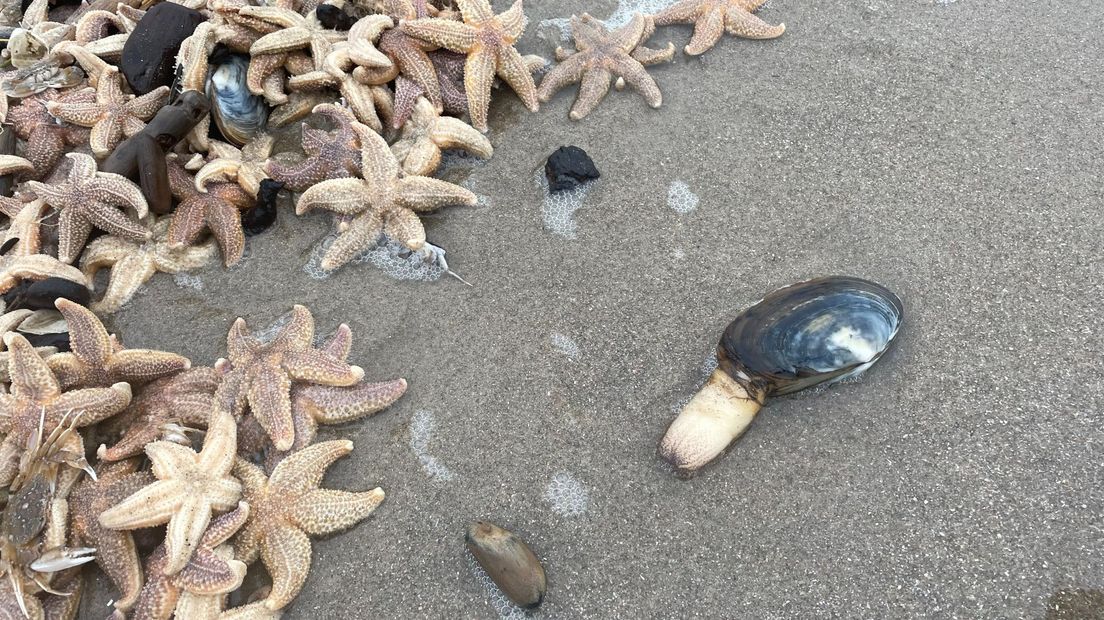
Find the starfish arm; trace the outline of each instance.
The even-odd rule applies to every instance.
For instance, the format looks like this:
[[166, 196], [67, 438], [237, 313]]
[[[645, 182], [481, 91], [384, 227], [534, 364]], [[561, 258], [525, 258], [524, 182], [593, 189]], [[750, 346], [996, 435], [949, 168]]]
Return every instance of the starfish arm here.
[[321, 263], [321, 267], [328, 271], [336, 269], [346, 264], [358, 254], [365, 250], [377, 240], [382, 232], [383, 226], [383, 221], [379, 211], [371, 210], [357, 215], [346, 230], [337, 237], [326, 252]]
[[287, 60], [287, 53], [278, 53], [276, 54], [260, 54], [252, 55], [247, 70], [247, 87], [253, 95], [265, 95], [264, 84], [267, 77], [279, 71]]
[[165, 543], [167, 559], [165, 573], [171, 575], [178, 573], [189, 561], [211, 519], [211, 506], [203, 495], [185, 495], [179, 507], [171, 518], [166, 529]]
[[272, 179], [285, 184], [290, 191], [303, 192], [314, 185], [331, 177], [332, 171], [330, 166], [319, 157], [311, 157], [297, 164], [288, 166], [274, 160], [266, 163], [266, 170]]
[[272, 589], [265, 603], [268, 608], [273, 610], [282, 608], [292, 601], [300, 591], [310, 570], [311, 554], [311, 543], [306, 534], [291, 525], [276, 524], [265, 535], [260, 548], [262, 560], [273, 580]]
[[202, 192], [206, 192], [206, 183], [212, 181], [225, 181], [226, 179], [235, 178], [242, 164], [241, 159], [237, 160], [225, 158], [220, 158], [206, 163], [195, 175], [195, 186], [198, 191]]
[[103, 115], [103, 107], [94, 101], [84, 101], [62, 102], [51, 101], [46, 103], [46, 107], [49, 113], [57, 119], [84, 127], [93, 127]]
[[291, 351], [284, 354], [283, 369], [292, 380], [307, 383], [341, 386], [353, 385], [363, 377], [363, 372], [358, 366], [350, 366], [345, 362], [315, 350]]
[[67, 392], [58, 397], [49, 408], [59, 415], [69, 411], [76, 411], [83, 412], [79, 425], [86, 426], [99, 422], [123, 410], [129, 403], [131, 399], [131, 389], [128, 383], [120, 382], [109, 387], [103, 388], [88, 388]]
[[29, 172], [34, 170], [34, 166], [29, 160], [13, 155], [6, 155], [0, 154], [0, 175], [7, 175], [18, 172]]
[[13, 331], [4, 335], [4, 340], [9, 352], [8, 362], [11, 394], [17, 397], [37, 401], [44, 401], [57, 397], [60, 393], [60, 385], [46, 363], [23, 336]]
[[168, 230], [167, 239], [171, 245], [188, 245], [194, 243], [207, 225], [205, 210], [199, 200], [193, 199], [182, 202], [174, 213]]
[[[198, 456], [198, 463], [201, 469], [213, 477], [226, 477], [233, 467], [236, 450], [236, 424], [230, 412], [215, 407], [212, 413], [203, 447]], [[228, 509], [236, 504], [241, 487], [231, 479], [232, 484], [225, 488], [218, 487], [220, 494], [214, 506], [220, 509]], [[226, 499], [231, 495], [234, 499]]]
[[292, 27], [266, 35], [257, 40], [250, 48], [250, 55], [279, 53], [295, 50], [310, 45], [312, 38], [311, 32], [304, 28], [296, 28]]
[[600, 68], [592, 68], [585, 72], [575, 101], [569, 114], [570, 118], [574, 120], [580, 120], [590, 113], [598, 105], [608, 92], [612, 75], [608, 70]]
[[152, 464], [152, 472], [159, 480], [167, 480], [184, 476], [188, 470], [192, 468], [197, 456], [195, 452], [189, 448], [169, 441], [155, 441], [145, 446], [145, 451]]
[[244, 6], [238, 12], [241, 17], [250, 17], [258, 19], [283, 29], [287, 29], [295, 27], [300, 27], [305, 23], [305, 18], [292, 10], [271, 6]]
[[315, 91], [320, 90], [338, 85], [341, 80], [327, 71], [317, 70], [291, 77], [287, 83], [289, 89], [293, 91]]
[[161, 426], [144, 425], [129, 427], [115, 444], [96, 455], [104, 461], [111, 462], [121, 461], [141, 454], [147, 445], [156, 443], [161, 433]]
[[106, 158], [124, 137], [123, 118], [120, 116], [106, 116], [94, 124], [90, 136], [90, 144], [94, 154], [99, 158]]
[[370, 194], [365, 182], [360, 179], [346, 178], [328, 180], [310, 187], [302, 193], [296, 205], [296, 214], [301, 215], [315, 208], [321, 208], [344, 215], [355, 215], [361, 213], [368, 207]]
[[631, 57], [642, 65], [647, 66], [671, 61], [674, 57], [675, 49], [674, 45], [669, 41], [666, 48], [656, 49], [640, 46], [631, 51]]
[[662, 94], [656, 82], [642, 65], [628, 58], [616, 59], [613, 69], [620, 76], [635, 90], [640, 93], [651, 107], [656, 108], [660, 107], [662, 103]]
[[173, 578], [175, 584], [193, 595], [206, 596], [213, 596], [230, 592], [240, 587], [247, 570], [245, 564], [236, 560], [225, 560], [210, 549], [201, 547], [195, 550], [187, 564]]
[[421, 176], [408, 176], [399, 180], [398, 187], [398, 203], [407, 208], [418, 212], [431, 211], [446, 206], [454, 205], [461, 206], [473, 206], [478, 202], [478, 197], [468, 189], [439, 179]]
[[632, 52], [639, 44], [643, 42], [648, 23], [646, 18], [641, 13], [635, 13], [628, 23], [613, 31], [609, 36], [610, 40], [623, 52], [627, 54]]
[[263, 366], [255, 371], [248, 388], [248, 398], [251, 410], [278, 450], [288, 450], [294, 440], [294, 435], [290, 399], [291, 380], [286, 374], [275, 368]]
[[213, 548], [218, 547], [231, 538], [247, 521], [250, 513], [249, 505], [245, 502], [239, 502], [236, 509], [213, 519], [203, 536], [201, 543], [204, 547]]
[[352, 332], [350, 328], [347, 324], [341, 323], [334, 332], [326, 344], [322, 348], [323, 352], [339, 360], [346, 360], [351, 350], [352, 342]]
[[477, 45], [469, 55], [465, 65], [465, 89], [468, 99], [470, 116], [474, 127], [482, 131], [488, 130], [487, 115], [490, 102], [491, 90], [496, 69], [495, 49]]
[[[442, 105], [437, 73], [431, 60], [425, 51], [415, 45], [395, 45], [386, 47], [388, 53], [392, 55], [401, 75], [414, 82], [421, 88], [426, 97], [437, 109]], [[373, 81], [378, 83], [378, 79]]]
[[382, 131], [383, 126], [376, 111], [376, 99], [373, 94], [374, 87], [358, 83], [350, 77], [341, 81], [340, 91], [358, 120], [376, 132]]
[[295, 350], [305, 350], [313, 346], [314, 334], [314, 319], [309, 309], [302, 305], [296, 304], [292, 308], [288, 322], [280, 331], [273, 342], [273, 346]]
[[570, 57], [555, 67], [542, 78], [538, 92], [539, 101], [546, 102], [559, 90], [568, 85], [579, 82], [583, 77], [586, 67], [586, 54], [577, 54]]
[[[244, 496], [251, 499], [264, 493], [268, 484], [264, 471], [259, 467], [241, 458], [236, 458], [232, 471], [232, 475], [241, 481]], [[257, 515], [254, 511], [247, 521], [244, 532], [250, 529], [249, 525], [256, 522]]]
[[208, 242], [200, 245], [180, 248], [158, 256], [155, 260], [148, 261], [151, 270], [149, 276], [155, 271], [160, 271], [172, 274], [194, 270], [207, 265], [216, 253], [216, 245]]
[[725, 19], [726, 30], [731, 34], [739, 37], [751, 39], [772, 39], [781, 36], [785, 30], [785, 24], [773, 26], [750, 12], [739, 7], [733, 6], [728, 9]]
[[129, 530], [165, 524], [176, 512], [182, 499], [186, 496], [180, 483], [175, 480], [163, 480], [152, 484], [125, 499], [115, 506], [101, 513], [99, 520], [102, 527], [115, 530]]
[[401, 208], [389, 211], [384, 224], [384, 233], [412, 250], [420, 250], [425, 244], [425, 233], [424, 228], [417, 214], [410, 210]]
[[77, 206], [62, 208], [58, 221], [58, 259], [62, 262], [68, 264], [73, 262], [79, 255], [92, 229], [92, 225], [84, 216]]
[[241, 221], [241, 213], [235, 206], [224, 203], [220, 203], [207, 208], [207, 224], [218, 243], [223, 255], [224, 264], [228, 267], [238, 262], [244, 254], [245, 240], [244, 232]]
[[516, 0], [511, 8], [499, 15], [498, 17], [506, 34], [507, 38], [511, 43], [517, 40], [522, 34], [527, 24], [527, 19], [524, 13], [522, 0]]
[[54, 304], [63, 315], [69, 328], [71, 349], [74, 354], [86, 363], [100, 366], [105, 365], [113, 352], [113, 343], [109, 334], [95, 314], [81, 305], [64, 298], [59, 298]]
[[489, 140], [481, 133], [459, 119], [450, 117], [441, 117], [437, 121], [431, 134], [432, 140], [442, 149], [462, 149], [472, 154], [485, 159], [493, 156], [493, 148]]
[[701, 12], [704, 0], [682, 0], [654, 15], [653, 18], [656, 25], [669, 25], [679, 23], [689, 23], [695, 21]]
[[51, 172], [59, 160], [66, 147], [64, 136], [64, 132], [44, 125], [43, 129], [34, 132], [27, 143], [26, 156], [28, 160], [32, 162], [35, 172], [34, 178], [43, 178]]
[[530, 111], [536, 112], [540, 106], [537, 97], [537, 90], [531, 73], [525, 61], [517, 50], [510, 46], [503, 46], [498, 49], [498, 67], [497, 72], [510, 86]]
[[311, 386], [304, 386], [297, 391], [295, 402], [299, 408], [313, 419], [324, 424], [339, 424], [355, 420], [381, 411], [399, 399], [406, 392], [407, 382], [403, 379], [376, 383], [364, 383], [349, 387]]
[[64, 386], [73, 386], [79, 384], [83, 373], [85, 365], [77, 356], [71, 353], [61, 352], [50, 356], [47, 360], [50, 369], [57, 378], [60, 384]]
[[129, 206], [134, 209], [140, 218], [146, 216], [148, 212], [148, 206], [144, 196], [137, 185], [125, 177], [112, 173], [98, 172], [93, 180], [85, 184], [85, 189], [94, 197], [114, 205], [122, 205]]
[[335, 440], [317, 443], [292, 454], [279, 463], [273, 471], [268, 483], [270, 491], [277, 489], [291, 496], [297, 496], [318, 488], [328, 468], [338, 459], [352, 452], [353, 442], [346, 440]]
[[131, 381], [144, 382], [186, 370], [191, 366], [189, 359], [175, 353], [145, 349], [127, 349], [117, 353], [113, 356], [109, 366], [112, 375]]
[[101, 269], [108, 268], [126, 259], [138, 251], [139, 245], [131, 241], [111, 236], [102, 236], [88, 243], [80, 261], [81, 268], [87, 277], [92, 278]]
[[297, 501], [293, 510], [289, 513], [298, 527], [309, 535], [328, 535], [349, 528], [367, 517], [381, 504], [385, 497], [383, 490], [377, 488], [367, 492], [357, 493], [324, 489], [312, 490]]
[[141, 223], [128, 218], [125, 214], [114, 207], [100, 204], [93, 208], [89, 208], [86, 213], [89, 220], [95, 227], [104, 230], [113, 235], [131, 240], [140, 241], [148, 239], [150, 235], [149, 230]]
[[692, 56], [700, 55], [714, 46], [724, 33], [725, 25], [725, 15], [723, 3], [719, 3], [716, 7], [703, 14], [695, 23], [694, 31], [690, 41], [683, 51]]
[[399, 26], [405, 33], [437, 46], [446, 48], [458, 52], [468, 52], [477, 43], [479, 31], [471, 25], [455, 21], [436, 18], [423, 18], [404, 22]]
[[438, 168], [442, 155], [440, 147], [427, 137], [411, 141], [400, 141], [391, 147], [396, 157], [402, 161], [403, 172], [407, 175], [432, 175]]
[[170, 95], [170, 90], [168, 86], [161, 86], [149, 92], [133, 99], [126, 104], [127, 113], [144, 121], [146, 121], [150, 119], [164, 106]]

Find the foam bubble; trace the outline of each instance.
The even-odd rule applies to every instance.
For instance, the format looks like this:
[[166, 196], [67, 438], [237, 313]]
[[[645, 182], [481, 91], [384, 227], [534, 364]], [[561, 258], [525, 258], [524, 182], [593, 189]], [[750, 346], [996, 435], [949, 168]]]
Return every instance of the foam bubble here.
[[674, 4], [678, 0], [619, 0], [617, 6], [612, 13], [605, 21], [608, 28], [613, 29], [618, 28], [628, 23], [636, 12], [645, 15], [653, 15]]
[[179, 272], [173, 275], [173, 278], [176, 285], [182, 288], [191, 289], [197, 291], [202, 291], [204, 287], [202, 279], [196, 275], [183, 272]]
[[676, 180], [669, 185], [668, 192], [668, 206], [673, 210], [681, 214], [686, 214], [695, 210], [699, 203], [699, 197], [691, 191], [688, 185], [684, 181]]
[[448, 481], [453, 479], [455, 475], [450, 469], [429, 453], [428, 447], [432, 437], [432, 432], [435, 424], [432, 412], [424, 410], [417, 410], [411, 421], [410, 429], [412, 449], [430, 478], [439, 481]]
[[535, 182], [543, 191], [542, 218], [546, 229], [555, 234], [564, 238], [573, 240], [577, 238], [577, 225], [574, 219], [574, 213], [582, 207], [587, 193], [595, 181], [584, 183], [574, 188], [552, 194], [549, 190], [548, 182], [542, 166], [536, 173]]
[[470, 552], [467, 552], [467, 558], [468, 564], [477, 581], [483, 588], [489, 597], [492, 605], [502, 620], [527, 620], [529, 617], [526, 611], [514, 604], [497, 586]]
[[[386, 235], [381, 235], [377, 245], [353, 258], [349, 264], [370, 264], [381, 270], [386, 275], [397, 280], [436, 281], [448, 271], [443, 261], [444, 251], [427, 243], [427, 251], [422, 253], [412, 251]], [[302, 270], [311, 278], [320, 280], [328, 278], [333, 272], [322, 269], [322, 260], [326, 252], [337, 237], [336, 232], [325, 236], [313, 250]]]
[[558, 332], [552, 332], [550, 335], [550, 343], [555, 349], [572, 360], [576, 359], [580, 352], [580, 348], [576, 342], [566, 335]]
[[544, 498], [551, 506], [553, 511], [561, 516], [568, 517], [576, 517], [585, 514], [589, 505], [589, 495], [585, 486], [567, 471], [555, 473], [546, 489]]
[[321, 265], [323, 257], [328, 249], [337, 237], [337, 233], [330, 233], [319, 242], [312, 250], [307, 262], [303, 267], [303, 270], [311, 279], [322, 280], [327, 278], [334, 272], [323, 269]]
[[553, 18], [540, 21], [537, 25], [536, 31], [539, 38], [553, 48], [571, 41], [572, 37], [570, 18]]

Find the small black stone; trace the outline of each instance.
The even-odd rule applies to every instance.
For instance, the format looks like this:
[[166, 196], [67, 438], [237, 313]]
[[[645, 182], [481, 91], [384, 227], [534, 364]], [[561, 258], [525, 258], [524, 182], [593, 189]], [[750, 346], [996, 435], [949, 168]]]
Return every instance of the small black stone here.
[[589, 155], [579, 147], [573, 146], [562, 146], [548, 157], [545, 167], [545, 173], [549, 183], [549, 192], [554, 193], [575, 188], [584, 182], [599, 178], [600, 174]]
[[63, 278], [47, 278], [39, 281], [24, 280], [3, 294], [6, 311], [21, 309], [35, 310], [55, 308], [55, 301], [59, 298], [64, 298], [86, 307], [90, 301], [90, 292], [87, 287]]
[[347, 13], [341, 8], [327, 4], [319, 4], [316, 8], [315, 12], [318, 20], [324, 28], [342, 31], [348, 31], [357, 20], [352, 16]]
[[149, 9], [127, 39], [124, 46], [119, 66], [135, 94], [143, 95], [161, 86], [171, 85], [175, 74], [175, 61], [181, 45], [206, 18], [199, 12], [171, 2], [162, 2]]
[[69, 332], [42, 334], [32, 334], [20, 332], [28, 341], [34, 347], [54, 347], [61, 352], [71, 351]]
[[279, 192], [284, 187], [282, 183], [269, 179], [263, 179], [260, 184], [256, 206], [243, 212], [241, 217], [243, 229], [247, 237], [259, 234], [271, 227], [276, 222], [277, 214], [276, 200]]

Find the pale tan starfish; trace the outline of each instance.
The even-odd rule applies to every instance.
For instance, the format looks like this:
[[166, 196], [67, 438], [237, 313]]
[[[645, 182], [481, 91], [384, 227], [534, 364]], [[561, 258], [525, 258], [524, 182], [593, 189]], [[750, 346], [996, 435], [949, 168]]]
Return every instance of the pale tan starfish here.
[[419, 98], [410, 119], [402, 128], [399, 139], [390, 147], [396, 158], [401, 162], [403, 171], [407, 175], [429, 176], [435, 173], [440, 163], [443, 149], [461, 149], [484, 159], [492, 157], [493, 151], [491, 143], [483, 134], [457, 118], [446, 116], [441, 116], [431, 103], [424, 98]]
[[158, 441], [146, 445], [146, 453], [153, 463], [153, 473], [159, 480], [137, 492], [100, 515], [100, 524], [109, 529], [128, 530], [168, 523], [165, 544], [167, 554], [166, 575], [177, 574], [186, 566], [211, 520], [213, 511], [225, 511], [235, 507], [241, 494], [241, 484], [229, 474], [236, 450], [236, 427], [231, 413], [214, 406], [202, 450], [198, 453], [187, 447], [167, 441]]
[[296, 206], [297, 215], [316, 208], [327, 209], [344, 216], [349, 216], [353, 219], [328, 249], [322, 260], [322, 269], [331, 270], [342, 266], [371, 245], [384, 232], [413, 250], [420, 250], [425, 244], [425, 232], [416, 211], [431, 211], [447, 205], [475, 205], [478, 199], [470, 190], [441, 180], [422, 176], [404, 176], [395, 157], [382, 137], [362, 125], [356, 129], [362, 145], [362, 179], [332, 179], [313, 186], [303, 193]]
[[206, 182], [211, 181], [235, 181], [253, 197], [257, 196], [261, 181], [267, 177], [264, 166], [270, 156], [274, 140], [270, 134], [262, 132], [240, 149], [228, 143], [211, 140], [209, 153], [213, 158], [195, 173], [195, 188], [201, 192], [206, 192]]
[[180, 247], [193, 244], [199, 239], [205, 229], [210, 230], [220, 248], [225, 266], [233, 265], [240, 260], [244, 252], [245, 239], [241, 221], [241, 212], [254, 206], [255, 200], [237, 183], [222, 182], [206, 185], [204, 193], [197, 190], [195, 180], [177, 160], [170, 160], [167, 167], [171, 191], [180, 203], [172, 217], [167, 233], [170, 247]]
[[25, 337], [17, 333], [9, 332], [3, 336], [9, 355], [10, 394], [0, 394], [0, 433], [7, 434], [0, 446], [0, 486], [7, 486], [15, 476], [19, 459], [31, 434], [40, 431], [50, 433], [73, 411], [83, 412], [76, 426], [82, 427], [97, 423], [124, 409], [131, 400], [131, 389], [127, 383], [119, 382], [107, 388], [90, 388], [63, 392], [56, 377]]
[[25, 186], [36, 195], [60, 211], [58, 235], [58, 259], [65, 263], [71, 263], [81, 252], [93, 226], [120, 237], [143, 241], [149, 238], [150, 232], [145, 226], [128, 218], [122, 211], [116, 210], [118, 205], [129, 206], [135, 209], [139, 218], [145, 217], [148, 211], [147, 203], [139, 187], [128, 179], [117, 174], [98, 172], [96, 161], [90, 156], [79, 153], [69, 153], [66, 157], [72, 161], [65, 183], [49, 184], [29, 180]]
[[363, 84], [349, 73], [335, 75], [323, 69], [292, 77], [288, 81], [288, 89], [294, 91], [314, 91], [336, 87], [357, 120], [378, 132], [383, 132], [383, 122], [390, 120], [393, 107], [392, 95], [389, 89], [385, 86]]
[[80, 267], [90, 282], [101, 269], [110, 268], [110, 277], [102, 298], [91, 305], [91, 309], [100, 313], [112, 313], [117, 311], [131, 299], [141, 287], [157, 272], [174, 274], [200, 268], [209, 263], [217, 254], [217, 247], [214, 240], [208, 240], [195, 245], [183, 246], [169, 243], [168, 232], [172, 216], [166, 216], [154, 221], [151, 230], [151, 238], [143, 243], [137, 243], [121, 237], [106, 235], [95, 239], [87, 245], [81, 259]]
[[72, 352], [59, 353], [46, 360], [64, 389], [74, 386], [89, 387], [106, 387], [122, 380], [132, 384], [149, 381], [190, 369], [191, 365], [188, 359], [175, 353], [146, 349], [125, 349], [106, 329], [93, 312], [76, 303], [60, 297], [54, 304], [65, 318], [68, 326]]
[[[403, 25], [385, 30], [379, 35], [377, 48], [391, 58], [394, 66], [389, 70], [385, 67], [357, 66], [353, 73], [354, 77], [363, 83], [370, 84], [381, 84], [395, 79], [400, 76], [416, 84], [421, 88], [424, 95], [439, 111], [442, 107], [442, 95], [439, 89], [436, 70], [428, 53], [438, 46], [411, 35]], [[390, 16], [396, 24], [404, 24], [416, 19], [429, 17], [428, 8], [425, 2], [419, 0], [417, 6], [409, 0], [384, 0], [377, 3], [377, 10]]]
[[146, 123], [165, 103], [169, 95], [169, 87], [162, 86], [140, 97], [125, 94], [122, 87], [122, 76], [115, 67], [109, 66], [99, 78], [95, 102], [88, 103], [83, 101], [69, 102], [60, 100], [46, 103], [47, 110], [58, 119], [85, 127], [92, 127], [90, 143], [95, 156], [105, 158], [125, 137], [132, 136], [143, 129]]
[[363, 376], [363, 370], [313, 347], [314, 322], [311, 313], [303, 306], [297, 305], [293, 308], [291, 320], [269, 344], [262, 343], [252, 336], [244, 319], [238, 318], [230, 329], [227, 339], [230, 370], [220, 386], [219, 401], [232, 406], [235, 414], [240, 416], [247, 401], [252, 413], [268, 434], [278, 450], [286, 451], [291, 448], [294, 440], [294, 428], [291, 409], [291, 390], [294, 383], [345, 386], [356, 384]]
[[536, 111], [539, 107], [536, 87], [526, 62], [513, 46], [524, 30], [526, 23], [521, 0], [517, 0], [510, 9], [496, 16], [488, 0], [456, 0], [465, 21], [461, 22], [437, 18], [416, 19], [403, 24], [403, 30], [430, 43], [469, 55], [465, 68], [465, 85], [473, 127], [483, 131], [488, 130], [487, 117], [494, 77], [496, 73], [515, 91], [529, 110]]
[[265, 603], [268, 608], [274, 610], [283, 608], [298, 594], [310, 570], [311, 546], [309, 535], [325, 535], [349, 528], [369, 516], [384, 499], [385, 493], [378, 488], [360, 494], [319, 488], [326, 469], [337, 459], [349, 453], [354, 445], [349, 440], [320, 442], [292, 454], [278, 464], [269, 478], [260, 468], [242, 459], [235, 461], [234, 473], [243, 483], [243, 497], [251, 506], [251, 515], [235, 543], [236, 556], [248, 564], [260, 556], [273, 580], [273, 588]]
[[272, 6], [244, 6], [239, 11], [239, 15], [258, 19], [278, 27], [276, 31], [261, 37], [250, 47], [250, 55], [258, 55], [288, 52], [309, 47], [316, 70], [321, 68], [324, 59], [333, 44], [346, 39], [348, 33], [325, 28], [318, 20], [313, 10], [305, 16], [293, 10]]
[[558, 48], [555, 55], [561, 62], [543, 78], [538, 93], [540, 100], [546, 103], [557, 90], [571, 83], [581, 82], [576, 100], [569, 115], [574, 120], [582, 119], [594, 109], [605, 96], [615, 75], [624, 80], [644, 96], [650, 107], [657, 108], [662, 104], [662, 95], [658, 86], [645, 69], [645, 65], [668, 61], [673, 57], [674, 47], [670, 42], [665, 50], [655, 50], [641, 46], [654, 32], [655, 26], [651, 18], [638, 13], [625, 25], [611, 33], [603, 23], [585, 13], [571, 18], [571, 28], [577, 51], [570, 54]]
[[754, 14], [767, 0], [683, 0], [665, 9], [654, 16], [655, 24], [660, 26], [681, 23], [694, 23], [694, 34], [684, 51], [689, 55], [699, 55], [712, 48], [720, 39], [726, 30], [734, 36], [751, 39], [772, 39], [781, 36], [785, 30], [785, 25], [771, 26]]

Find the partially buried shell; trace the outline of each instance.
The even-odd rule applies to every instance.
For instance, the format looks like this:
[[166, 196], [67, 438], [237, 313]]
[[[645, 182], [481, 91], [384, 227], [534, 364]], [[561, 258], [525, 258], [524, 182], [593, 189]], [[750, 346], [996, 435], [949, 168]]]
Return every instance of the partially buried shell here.
[[246, 56], [230, 54], [212, 72], [207, 84], [207, 95], [211, 102], [211, 111], [217, 127], [227, 140], [239, 146], [243, 146], [256, 134], [263, 130], [267, 122], [269, 110], [263, 98], [252, 94], [247, 87], [246, 78], [249, 60]]
[[511, 601], [523, 608], [536, 608], [541, 604], [546, 590], [546, 578], [544, 570], [536, 556], [522, 540], [514, 534], [489, 522], [479, 520], [470, 526], [465, 538], [469, 550], [491, 579]]
[[795, 392], [819, 384], [835, 382], [862, 373], [881, 357], [897, 334], [904, 312], [899, 298], [883, 286], [857, 278], [839, 276], [816, 279], [779, 289], [737, 316], [728, 326], [717, 349], [718, 368], [670, 426], [659, 446], [659, 454], [685, 475], [690, 475], [722, 454], [725, 449], [744, 432], [768, 396]]

